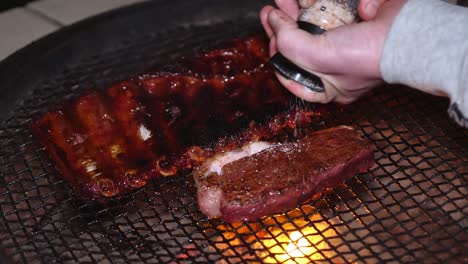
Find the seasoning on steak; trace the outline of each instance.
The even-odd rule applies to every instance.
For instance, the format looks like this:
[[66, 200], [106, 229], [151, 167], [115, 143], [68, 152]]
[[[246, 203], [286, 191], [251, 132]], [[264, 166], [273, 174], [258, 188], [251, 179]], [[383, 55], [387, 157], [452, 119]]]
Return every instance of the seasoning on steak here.
[[[201, 211], [211, 218], [219, 217], [226, 222], [246, 221], [250, 222], [267, 215], [284, 212], [295, 207], [302, 202], [327, 188], [335, 186], [357, 173], [367, 171], [374, 163], [373, 146], [351, 127], [341, 126], [316, 132], [309, 135], [297, 142], [272, 145], [259, 144], [260, 148], [256, 148], [249, 145], [233, 153], [229, 152], [206, 161], [201, 167], [194, 171], [194, 176], [198, 191], [198, 201]], [[236, 157], [230, 159], [231, 154]]]

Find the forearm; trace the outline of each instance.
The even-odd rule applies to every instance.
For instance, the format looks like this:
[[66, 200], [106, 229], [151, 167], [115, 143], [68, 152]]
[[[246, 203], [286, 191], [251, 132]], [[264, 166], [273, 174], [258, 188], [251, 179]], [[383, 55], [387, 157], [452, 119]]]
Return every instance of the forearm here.
[[[468, 8], [463, 8], [445, 3], [437, 0], [409, 0], [397, 17], [387, 37], [381, 61], [381, 72], [384, 80], [390, 83], [399, 83], [411, 86], [426, 92], [437, 94], [446, 94], [451, 100], [450, 115], [462, 126], [468, 127], [468, 19]], [[461, 116], [456, 116], [456, 111]]]

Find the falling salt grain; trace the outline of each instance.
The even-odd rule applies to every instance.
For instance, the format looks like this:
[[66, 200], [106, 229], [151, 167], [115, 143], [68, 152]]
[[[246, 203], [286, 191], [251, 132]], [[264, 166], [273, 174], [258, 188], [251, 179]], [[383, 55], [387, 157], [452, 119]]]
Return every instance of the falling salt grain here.
[[141, 125], [139, 129], [139, 135], [142, 140], [143, 138], [143, 141], [145, 141], [150, 138], [152, 137], [152, 135], [151, 131], [147, 129], [144, 125]]
[[280, 191], [274, 190], [273, 190], [269, 192], [269, 195], [272, 196], [277, 196], [281, 194]]
[[96, 162], [90, 161], [92, 160], [88, 160], [81, 163], [85, 165], [86, 172], [89, 173], [90, 173], [96, 170], [97, 169], [97, 165]]

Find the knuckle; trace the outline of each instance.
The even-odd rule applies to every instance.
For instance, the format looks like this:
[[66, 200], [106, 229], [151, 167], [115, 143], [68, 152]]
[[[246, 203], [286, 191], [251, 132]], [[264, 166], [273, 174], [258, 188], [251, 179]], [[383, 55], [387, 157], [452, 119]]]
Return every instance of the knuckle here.
[[277, 32], [277, 38], [276, 43], [277, 41], [277, 47], [280, 52], [282, 52], [287, 51], [290, 46], [290, 39], [288, 39], [287, 35], [288, 35], [286, 31], [285, 30], [281, 30]]
[[296, 53], [297, 47], [294, 46], [297, 45], [297, 44], [295, 40], [294, 35], [292, 31], [294, 29], [284, 29], [277, 32], [277, 47], [279, 51], [286, 55], [293, 53]]

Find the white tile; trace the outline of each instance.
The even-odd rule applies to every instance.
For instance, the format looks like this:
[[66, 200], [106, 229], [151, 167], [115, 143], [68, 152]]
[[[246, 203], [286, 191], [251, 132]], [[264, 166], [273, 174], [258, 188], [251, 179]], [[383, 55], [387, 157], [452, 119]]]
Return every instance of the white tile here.
[[116, 8], [135, 3], [144, 1], [146, 0], [42, 0], [40, 1], [35, 1], [26, 6], [28, 8], [33, 9], [51, 18], [64, 24], [70, 24], [91, 16]]
[[59, 26], [22, 8], [17, 8], [4, 12], [0, 12], [0, 61], [17, 50], [45, 35], [56, 30]]

